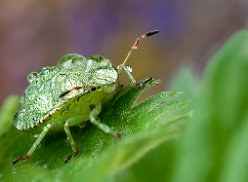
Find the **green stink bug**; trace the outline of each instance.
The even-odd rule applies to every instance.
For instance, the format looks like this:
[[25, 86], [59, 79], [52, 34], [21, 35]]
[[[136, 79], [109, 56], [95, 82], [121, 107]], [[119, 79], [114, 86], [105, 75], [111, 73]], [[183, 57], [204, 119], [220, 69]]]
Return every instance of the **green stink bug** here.
[[31, 130], [36, 129], [41, 130], [41, 132], [29, 151], [24, 155], [15, 159], [13, 164], [30, 158], [48, 131], [57, 128], [63, 128], [72, 147], [73, 153], [67, 156], [65, 163], [72, 157], [76, 156], [78, 150], [70, 131], [70, 127], [79, 125], [89, 120], [93, 124], [95, 125], [104, 132], [119, 138], [120, 134], [105, 124], [100, 122], [98, 116], [104, 103], [112, 100], [120, 87], [119, 82], [119, 77], [122, 71], [123, 70], [127, 75], [132, 85], [137, 88], [142, 86], [145, 82], [136, 82], [131, 73], [131, 68], [125, 65], [133, 50], [137, 49], [140, 40], [160, 32], [157, 29], [146, 33], [138, 37], [135, 41], [122, 64], [116, 67], [112, 66], [109, 60], [99, 55], [93, 56], [86, 58], [78, 54], [70, 54], [66, 55], [59, 60], [57, 66], [43, 68], [40, 73], [35, 72], [31, 72], [28, 76], [29, 85], [21, 99], [21, 107], [15, 116], [15, 125], [18, 130]]

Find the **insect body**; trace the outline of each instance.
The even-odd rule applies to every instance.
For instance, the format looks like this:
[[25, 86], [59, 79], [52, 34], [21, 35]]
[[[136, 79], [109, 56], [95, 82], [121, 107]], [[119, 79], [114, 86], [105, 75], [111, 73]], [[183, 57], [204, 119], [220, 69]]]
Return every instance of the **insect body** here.
[[139, 87], [143, 85], [135, 81], [131, 73], [131, 70], [125, 65], [132, 51], [136, 49], [138, 44], [141, 39], [158, 33], [159, 31], [155, 30], [142, 35], [137, 38], [123, 63], [116, 67], [112, 66], [109, 60], [99, 55], [93, 56], [86, 58], [78, 54], [69, 54], [63, 57], [58, 61], [58, 65], [53, 67], [46, 67], [42, 69], [40, 73], [34, 72], [30, 73], [28, 76], [29, 85], [21, 99], [21, 107], [15, 118], [15, 124], [17, 129], [22, 130], [32, 130], [37, 127], [41, 132], [29, 151], [24, 155], [14, 160], [13, 164], [26, 159], [30, 158], [35, 150], [49, 130], [56, 128], [63, 128], [69, 140], [72, 147], [73, 153], [66, 158], [65, 163], [79, 152], [70, 131], [70, 127], [79, 125], [84, 122], [89, 121], [104, 132], [119, 138], [120, 134], [105, 124], [100, 122], [98, 116], [101, 111], [102, 106], [105, 102], [110, 101], [118, 90], [119, 86], [119, 77], [123, 69], [134, 87]]

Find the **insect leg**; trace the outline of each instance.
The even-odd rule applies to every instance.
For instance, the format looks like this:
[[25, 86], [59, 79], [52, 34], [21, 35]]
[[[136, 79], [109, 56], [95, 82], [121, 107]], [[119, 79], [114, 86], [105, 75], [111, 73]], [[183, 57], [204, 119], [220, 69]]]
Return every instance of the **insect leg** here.
[[50, 123], [48, 124], [44, 127], [42, 131], [39, 135], [39, 136], [34, 143], [28, 152], [23, 156], [16, 158], [12, 163], [12, 164], [16, 164], [17, 162], [25, 160], [31, 157], [34, 152], [44, 137], [47, 133], [48, 131], [53, 125], [54, 124]]
[[108, 133], [112, 135], [118, 139], [120, 139], [121, 136], [120, 133], [112, 129], [107, 125], [103, 123], [101, 123], [99, 117], [98, 119], [98, 115], [101, 111], [101, 107], [102, 108], [101, 104], [96, 104], [98, 105], [92, 105], [94, 106], [90, 113], [90, 122], [95, 125], [101, 130], [106, 133]]
[[126, 72], [126, 74], [128, 78], [132, 84], [133, 85], [135, 86], [137, 83], [137, 82], [134, 78], [131, 73], [132, 72], [131, 67], [127, 66], [125, 66], [123, 67], [125, 74]]
[[72, 147], [73, 153], [68, 155], [64, 160], [64, 162], [68, 162], [71, 158], [76, 156], [78, 152], [78, 149], [76, 144], [73, 138], [69, 127], [72, 126], [78, 125], [79, 122], [77, 121], [80, 121], [80, 116], [76, 117], [78, 116], [71, 118], [66, 121], [64, 125], [64, 130], [67, 136], [67, 138], [69, 141]]
[[134, 78], [131, 73], [132, 69], [131, 71], [131, 67], [127, 66], [124, 66], [123, 69], [131, 83], [135, 88], [140, 88], [144, 86], [145, 84], [151, 80], [153, 79], [151, 77], [146, 79], [145, 80], [141, 82], [137, 82]]

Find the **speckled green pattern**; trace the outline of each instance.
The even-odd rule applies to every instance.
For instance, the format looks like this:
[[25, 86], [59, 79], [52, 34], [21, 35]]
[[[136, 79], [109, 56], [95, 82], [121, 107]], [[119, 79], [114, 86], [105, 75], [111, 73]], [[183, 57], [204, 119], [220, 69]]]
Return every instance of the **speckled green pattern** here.
[[[21, 99], [21, 106], [20, 111], [16, 114], [15, 121], [17, 129], [26, 130], [39, 125], [45, 120], [54, 120], [53, 116], [57, 119], [62, 119], [64, 118], [56, 116], [64, 109], [70, 107], [71, 109], [75, 109], [74, 104], [78, 107], [78, 105], [86, 105], [90, 104], [89, 100], [93, 97], [105, 96], [106, 87], [109, 87], [111, 92], [111, 86], [114, 90], [117, 85], [118, 79], [117, 69], [113, 68], [109, 60], [106, 59], [101, 56], [92, 56], [87, 59], [80, 55], [76, 54], [70, 54], [63, 57], [58, 61], [58, 65], [54, 67], [46, 67], [42, 69], [40, 73], [34, 72], [30, 73], [28, 76], [29, 85]], [[89, 85], [100, 85], [102, 87], [87, 96], [87, 104], [84, 98], [79, 100], [81, 101], [73, 102], [90, 91], [91, 90], [85, 87]], [[62, 97], [60, 95], [76, 87], [83, 87], [80, 89], [76, 89]], [[76, 109], [77, 113], [73, 112], [73, 114], [82, 114], [82, 109]], [[87, 115], [88, 109], [84, 111]], [[66, 119], [69, 115], [67, 115], [63, 117]], [[99, 98], [103, 100], [105, 98]], [[86, 107], [80, 106], [84, 108]]]

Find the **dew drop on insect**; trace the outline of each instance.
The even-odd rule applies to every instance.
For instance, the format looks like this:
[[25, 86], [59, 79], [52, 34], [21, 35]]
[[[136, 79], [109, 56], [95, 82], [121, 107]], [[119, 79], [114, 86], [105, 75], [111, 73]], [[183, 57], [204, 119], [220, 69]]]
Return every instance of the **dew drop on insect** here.
[[35, 81], [37, 81], [39, 75], [40, 74], [36, 72], [33, 72], [29, 73], [29, 75], [27, 77], [28, 82], [31, 83]]

